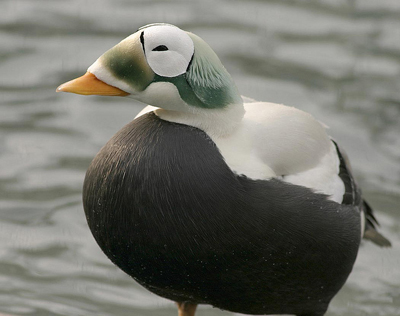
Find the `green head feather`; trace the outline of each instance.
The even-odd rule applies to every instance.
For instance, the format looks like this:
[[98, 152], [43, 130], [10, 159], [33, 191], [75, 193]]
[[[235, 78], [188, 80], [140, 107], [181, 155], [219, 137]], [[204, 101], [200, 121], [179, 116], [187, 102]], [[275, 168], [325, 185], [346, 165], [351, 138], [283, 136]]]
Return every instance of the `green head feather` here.
[[[172, 26], [165, 24], [152, 24], [142, 28], [136, 33], [121, 42], [107, 52], [100, 58], [113, 76], [122, 81], [138, 92], [146, 90], [152, 83], [159, 82], [169, 82], [175, 85], [183, 101], [191, 106], [213, 109], [218, 108], [223, 108], [230, 104], [241, 104], [242, 102], [240, 95], [230, 75], [209, 45], [196, 35], [189, 32], [185, 32], [193, 42], [194, 52], [186, 72], [174, 77], [167, 77], [159, 75], [152, 71], [148, 63], [145, 52], [143, 51], [142, 32], [153, 26]], [[143, 40], [146, 41], [145, 35]]]
[[235, 84], [230, 75], [222, 64], [218, 57], [208, 44], [199, 37], [197, 35], [187, 32], [193, 41], [195, 46], [193, 58], [188, 70], [185, 75], [187, 81], [193, 92], [200, 101], [200, 104], [194, 104], [192, 105], [208, 108], [221, 108], [231, 104], [241, 103], [242, 101]]
[[232, 78], [223, 65], [218, 57], [209, 45], [199, 37], [193, 33], [187, 32], [194, 44], [194, 54], [186, 73], [175, 77], [163, 77], [156, 74], [153, 82], [172, 82], [177, 88], [181, 97], [187, 104], [198, 107], [211, 109], [216, 108], [222, 108], [230, 104], [238, 104], [242, 103], [241, 97]]

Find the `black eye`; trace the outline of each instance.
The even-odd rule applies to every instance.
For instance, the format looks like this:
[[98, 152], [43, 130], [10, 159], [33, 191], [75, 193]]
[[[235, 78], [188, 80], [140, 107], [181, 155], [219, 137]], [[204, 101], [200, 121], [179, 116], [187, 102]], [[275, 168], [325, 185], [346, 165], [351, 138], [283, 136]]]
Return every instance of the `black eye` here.
[[160, 45], [156, 47], [151, 51], [167, 51], [168, 49], [169, 48], [164, 45]]

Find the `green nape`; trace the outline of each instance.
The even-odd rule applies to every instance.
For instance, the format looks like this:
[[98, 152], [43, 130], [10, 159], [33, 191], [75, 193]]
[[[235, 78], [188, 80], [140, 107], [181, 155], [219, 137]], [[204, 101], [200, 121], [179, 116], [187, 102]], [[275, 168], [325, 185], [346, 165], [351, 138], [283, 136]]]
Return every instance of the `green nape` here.
[[216, 108], [222, 106], [210, 106], [207, 104], [202, 102], [197, 96], [194, 92], [192, 88], [189, 84], [186, 78], [186, 74], [182, 74], [178, 76], [174, 77], [166, 77], [160, 76], [156, 74], [154, 78], [153, 82], [169, 82], [176, 86], [178, 90], [179, 94], [183, 101], [192, 106], [204, 108]]
[[230, 104], [238, 104], [242, 103], [240, 95], [232, 78], [220, 61], [218, 57], [209, 45], [196, 35], [188, 32], [187, 33], [193, 41], [194, 45], [194, 55], [188, 70], [184, 75], [185, 81], [181, 80], [180, 76], [172, 79], [176, 79], [175, 83], [182, 98], [186, 103], [203, 108], [222, 108]]

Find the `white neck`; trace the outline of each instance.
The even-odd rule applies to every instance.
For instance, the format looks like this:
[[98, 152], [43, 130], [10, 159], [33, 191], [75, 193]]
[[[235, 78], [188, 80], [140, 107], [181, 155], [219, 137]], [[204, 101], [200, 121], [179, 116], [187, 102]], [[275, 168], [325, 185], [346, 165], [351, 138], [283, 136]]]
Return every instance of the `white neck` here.
[[206, 132], [211, 138], [216, 137], [222, 137], [231, 133], [236, 129], [242, 120], [245, 113], [243, 103], [239, 104], [231, 104], [222, 109], [208, 109], [192, 107], [190, 112], [185, 112], [162, 109], [157, 109], [155, 112], [157, 116], [164, 120], [196, 127]]

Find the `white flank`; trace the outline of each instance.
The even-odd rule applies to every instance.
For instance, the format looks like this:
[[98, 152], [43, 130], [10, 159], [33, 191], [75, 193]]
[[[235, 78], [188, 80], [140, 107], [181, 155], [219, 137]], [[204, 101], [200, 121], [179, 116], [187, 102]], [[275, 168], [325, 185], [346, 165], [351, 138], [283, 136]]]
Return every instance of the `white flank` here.
[[364, 235], [366, 222], [365, 214], [363, 210], [362, 209], [360, 213], [361, 223], [361, 239]]
[[337, 153], [335, 145], [331, 142], [331, 149], [321, 160], [315, 167], [299, 173], [283, 177], [284, 181], [291, 183], [308, 187], [313, 189], [317, 192], [329, 195], [330, 199], [339, 203], [343, 202], [343, 196], [345, 191], [345, 187], [343, 182], [339, 176], [339, 168], [340, 162]]

